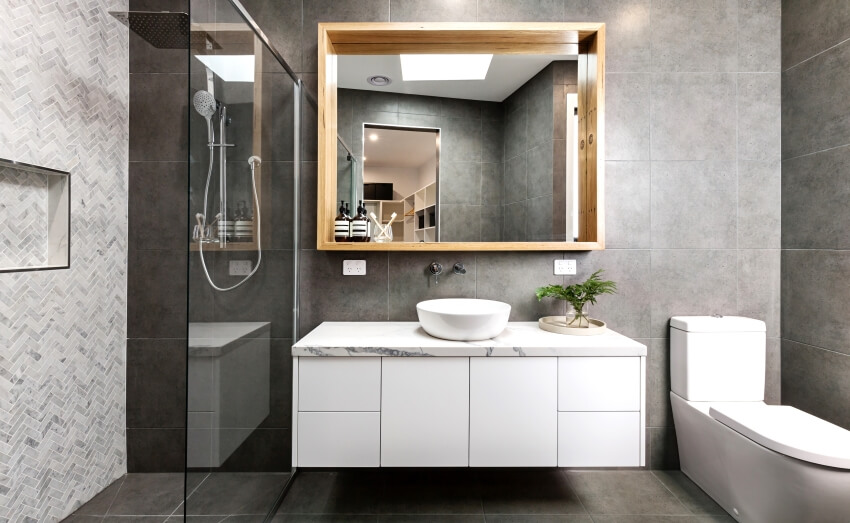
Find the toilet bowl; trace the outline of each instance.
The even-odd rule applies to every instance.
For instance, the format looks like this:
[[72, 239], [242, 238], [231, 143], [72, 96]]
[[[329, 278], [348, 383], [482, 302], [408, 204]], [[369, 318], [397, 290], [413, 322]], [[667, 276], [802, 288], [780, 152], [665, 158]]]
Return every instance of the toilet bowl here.
[[738, 521], [761, 523], [803, 522], [850, 523], [850, 432], [792, 407], [764, 404], [765, 327], [763, 322], [746, 317], [675, 317], [671, 319], [671, 400], [682, 471]]

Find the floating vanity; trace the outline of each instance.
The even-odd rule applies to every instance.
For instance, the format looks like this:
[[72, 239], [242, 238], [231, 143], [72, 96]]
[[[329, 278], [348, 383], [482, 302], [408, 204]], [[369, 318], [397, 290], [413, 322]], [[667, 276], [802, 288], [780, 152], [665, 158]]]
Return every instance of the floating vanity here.
[[490, 340], [468, 342], [437, 339], [425, 333], [417, 322], [324, 322], [293, 346], [293, 467], [636, 467], [645, 465], [645, 410], [646, 346], [612, 331], [599, 336], [575, 337], [541, 331], [535, 322], [513, 322], [498, 336]]

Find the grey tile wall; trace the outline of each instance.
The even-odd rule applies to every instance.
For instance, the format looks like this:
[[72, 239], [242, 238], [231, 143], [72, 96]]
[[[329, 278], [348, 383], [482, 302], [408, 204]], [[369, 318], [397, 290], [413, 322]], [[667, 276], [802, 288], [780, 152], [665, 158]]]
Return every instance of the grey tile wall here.
[[850, 80], [843, 72], [850, 62], [847, 22], [850, 18], [850, 7], [847, 3], [822, 0], [807, 2], [784, 0], [782, 4], [782, 70], [781, 109], [782, 113], [781, 212], [781, 377], [782, 401], [850, 429], [850, 325], [848, 321], [850, 294], [850, 242], [846, 231], [850, 228], [848, 167], [850, 144], [850, 108], [846, 95]]
[[[600, 300], [600, 311], [615, 329], [637, 338], [652, 347], [653, 361], [649, 378], [655, 391], [654, 413], [667, 413], [668, 323], [673, 314], [742, 313], [767, 321], [771, 330], [768, 396], [774, 403], [779, 400], [778, 384], [779, 222], [780, 155], [780, 0], [668, 0], [598, 0], [478, 1], [474, 19], [471, 2], [452, 3], [451, 10], [428, 0], [335, 2], [303, 1], [303, 25], [270, 19], [262, 28], [275, 39], [299, 31], [303, 38], [301, 75], [310, 91], [316, 93], [316, 22], [321, 21], [600, 21], [608, 24], [606, 229], [608, 250], [596, 253], [378, 253], [345, 255], [315, 251], [315, 107], [305, 103], [302, 179], [302, 335], [323, 321], [359, 318], [365, 320], [413, 319], [415, 302], [434, 296], [475, 296], [502, 299], [512, 304], [514, 320], [533, 320], [550, 312], [552, 304], [536, 302], [534, 287], [562, 280], [552, 275], [552, 261], [561, 258], [578, 259], [580, 275], [565, 279], [570, 283], [600, 267], [621, 284], [621, 294]], [[514, 197], [527, 184], [526, 157], [523, 161], [505, 165], [503, 196], [512, 220], [502, 226], [502, 239], [509, 240], [524, 231], [529, 210]], [[674, 430], [670, 416], [654, 415], [648, 429], [649, 465], [656, 468], [678, 467]], [[462, 259], [471, 270], [463, 277], [444, 278], [436, 288], [422, 272], [435, 259], [446, 266]], [[341, 260], [347, 258], [367, 259], [367, 277], [362, 280], [341, 277]], [[521, 142], [506, 139], [505, 157], [515, 157]], [[485, 154], [486, 148], [464, 147], [455, 154]], [[484, 205], [481, 216], [494, 216], [498, 207]], [[405, 116], [407, 122], [429, 117], [421, 114]], [[757, 274], [758, 284], [743, 282]], [[506, 135], [513, 133], [508, 116]]]
[[[125, 419], [125, 374], [127, 251], [128, 36], [126, 28], [107, 14], [108, 10], [127, 10], [127, 0], [36, 0], [24, 3], [0, 2], [0, 63], [0, 157], [71, 172], [71, 257], [69, 270], [0, 273], [0, 453], [0, 521], [59, 522], [126, 472]], [[0, 174], [0, 230], [0, 263], [34, 261], [3, 242], [16, 232], [8, 217], [23, 220], [22, 207], [33, 201], [38, 188], [28, 181], [25, 191], [9, 188], [7, 170]]]

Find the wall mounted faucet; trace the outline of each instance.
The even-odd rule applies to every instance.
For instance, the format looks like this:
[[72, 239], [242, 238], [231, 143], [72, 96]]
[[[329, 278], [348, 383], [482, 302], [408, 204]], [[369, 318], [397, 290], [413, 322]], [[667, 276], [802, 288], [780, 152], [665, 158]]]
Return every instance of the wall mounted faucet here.
[[438, 285], [438, 280], [439, 276], [443, 271], [442, 265], [435, 261], [428, 266], [429, 273], [435, 277], [435, 285]]
[[458, 262], [454, 264], [453, 269], [453, 273], [456, 274], [463, 275], [461, 274], [466, 274], [466, 270], [464, 267], [463, 263], [459, 262]]

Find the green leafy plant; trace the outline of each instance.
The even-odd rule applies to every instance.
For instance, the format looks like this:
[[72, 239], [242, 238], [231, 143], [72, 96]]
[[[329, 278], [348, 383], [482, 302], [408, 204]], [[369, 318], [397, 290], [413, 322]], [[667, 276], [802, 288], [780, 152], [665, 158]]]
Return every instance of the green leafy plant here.
[[584, 311], [584, 307], [587, 303], [596, 304], [596, 298], [603, 294], [616, 294], [616, 283], [609, 280], [601, 280], [599, 275], [604, 271], [600, 269], [593, 273], [587, 280], [582, 283], [565, 286], [559, 285], [549, 285], [535, 289], [538, 302], [547, 297], [567, 301], [572, 307], [576, 316], [567, 323], [570, 327], [578, 320], [578, 327], [590, 327], [589, 321]]

